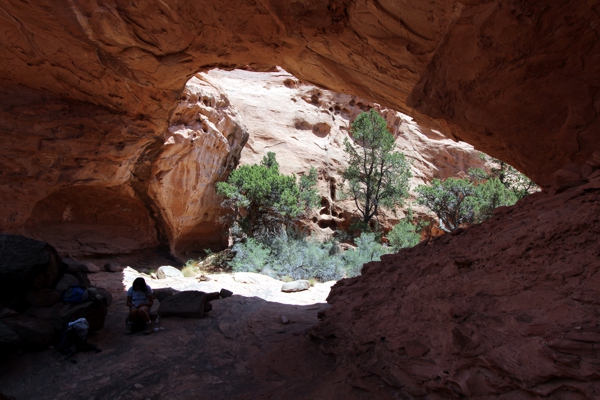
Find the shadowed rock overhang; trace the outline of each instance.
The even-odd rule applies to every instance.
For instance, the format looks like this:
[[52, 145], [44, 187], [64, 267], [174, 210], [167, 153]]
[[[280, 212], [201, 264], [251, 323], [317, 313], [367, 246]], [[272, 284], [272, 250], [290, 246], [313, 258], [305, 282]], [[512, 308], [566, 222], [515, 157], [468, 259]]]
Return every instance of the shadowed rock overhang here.
[[1, 73], [4, 91], [10, 90], [12, 98], [3, 105], [21, 103], [29, 94], [23, 93], [22, 86], [67, 100], [85, 102], [90, 109], [99, 108], [149, 121], [149, 136], [162, 133], [186, 81], [198, 70], [251, 66], [258, 70], [278, 65], [300, 78], [342, 93], [353, 93], [397, 109], [431, 125], [448, 125], [443, 131], [511, 163], [543, 185], [549, 184], [555, 171], [570, 162], [582, 164], [599, 145], [597, 140], [600, 76], [598, 29], [600, 20], [597, 8], [584, 1], [438, 1], [434, 2], [358, 1], [232, 1], [164, 2], [158, 0], [135, 3], [121, 1], [67, 2], [40, 1], [27, 4], [11, 0], [0, 5], [2, 24]]

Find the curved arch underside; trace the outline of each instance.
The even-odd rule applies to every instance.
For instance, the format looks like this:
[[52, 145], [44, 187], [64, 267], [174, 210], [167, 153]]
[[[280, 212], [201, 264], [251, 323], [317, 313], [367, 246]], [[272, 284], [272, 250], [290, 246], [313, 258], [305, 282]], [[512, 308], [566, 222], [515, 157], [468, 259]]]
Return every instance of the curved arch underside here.
[[[215, 67], [226, 68], [249, 66], [259, 70], [278, 65], [303, 79], [336, 91], [360, 95], [412, 115], [431, 125], [448, 125], [443, 131], [514, 164], [544, 186], [551, 181], [553, 172], [569, 162], [584, 163], [597, 146], [600, 74], [598, 30], [600, 26], [599, 10], [585, 1], [435, 1], [354, 1], [344, 0], [287, 2], [250, 0], [226, 2], [208, 1], [72, 1], [60, 3], [47, 0], [26, 4], [15, 1], [4, 2], [0, 9], [2, 43], [1, 74], [5, 80], [66, 99], [75, 100], [151, 121], [156, 134], [162, 132], [184, 84], [193, 73]], [[17, 88], [13, 96], [22, 97]]]

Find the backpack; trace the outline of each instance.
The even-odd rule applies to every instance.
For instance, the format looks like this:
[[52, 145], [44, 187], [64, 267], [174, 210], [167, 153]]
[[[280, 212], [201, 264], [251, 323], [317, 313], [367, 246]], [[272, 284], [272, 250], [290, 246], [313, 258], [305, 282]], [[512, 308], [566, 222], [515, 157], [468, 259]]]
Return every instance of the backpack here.
[[69, 303], [80, 303], [84, 302], [88, 300], [88, 293], [86, 288], [79, 285], [72, 285], [62, 293], [62, 301]]
[[[87, 336], [89, 328], [89, 322], [84, 318], [80, 318], [75, 321], [70, 322], [61, 335], [56, 350], [61, 353], [66, 355], [65, 360], [69, 360], [77, 351], [88, 351], [92, 350], [97, 353], [101, 351], [96, 345], [87, 343]], [[70, 361], [74, 362], [76, 361], [72, 360]]]

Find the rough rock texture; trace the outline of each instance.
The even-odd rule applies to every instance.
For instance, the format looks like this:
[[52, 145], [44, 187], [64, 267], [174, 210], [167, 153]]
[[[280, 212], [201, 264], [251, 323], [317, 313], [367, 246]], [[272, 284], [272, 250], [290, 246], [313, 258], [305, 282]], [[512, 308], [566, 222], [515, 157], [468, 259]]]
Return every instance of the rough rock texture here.
[[487, 153], [500, 156], [542, 185], [547, 185], [554, 179], [550, 171], [556, 171], [570, 162], [582, 165], [594, 150], [598, 150], [600, 98], [598, 87], [600, 83], [600, 43], [598, 39], [600, 20], [600, 6], [597, 2], [561, 0], [557, 1], [528, 1], [476, 2], [463, 8], [460, 15], [449, 28], [411, 95], [408, 104], [434, 118], [442, 118], [463, 129], [459, 130], [450, 129], [456, 138], [473, 144]]
[[297, 292], [307, 290], [311, 287], [309, 281], [305, 280], [297, 280], [295, 281], [289, 282], [285, 282], [281, 287], [281, 291], [284, 292]]
[[[129, 252], [162, 244], [169, 245], [173, 253], [222, 246], [225, 239], [218, 221], [219, 209], [214, 187], [214, 181], [225, 179], [230, 170], [236, 167], [241, 149], [247, 140], [246, 130], [220, 89], [207, 78], [203, 81], [193, 77], [187, 85], [181, 99], [170, 120], [171, 125], [162, 138], [141, 143], [127, 134], [130, 130], [139, 135], [145, 134], [141, 125], [119, 118], [113, 122], [104, 113], [97, 116], [104, 121], [78, 119], [83, 110], [66, 105], [45, 110], [51, 106], [37, 104], [52, 100], [44, 98], [27, 98], [39, 117], [47, 119], [44, 123], [45, 129], [38, 129], [35, 135], [24, 140], [10, 136], [9, 141], [12, 151], [4, 161], [12, 163], [4, 170], [6, 186], [0, 187], [4, 212], [9, 213], [3, 220], [3, 230], [21, 232], [52, 244], [62, 253], [76, 255]], [[118, 135], [99, 128], [111, 124], [120, 131]], [[41, 151], [42, 160], [19, 158]], [[26, 127], [17, 125], [8, 130], [12, 136]], [[58, 122], [56, 113], [77, 121]], [[94, 127], [92, 137], [85, 133], [88, 123]]]
[[162, 317], [175, 317], [200, 318], [204, 316], [205, 309], [206, 293], [199, 291], [184, 291], [167, 297], [160, 302], [157, 312]]
[[211, 248], [220, 249], [227, 243], [227, 236], [223, 231], [219, 218], [221, 214], [220, 199], [215, 192], [215, 182], [226, 179], [230, 171], [236, 167], [242, 150], [248, 138], [248, 134], [222, 89], [205, 75], [201, 80], [197, 76], [187, 82], [182, 98], [170, 119], [170, 126], [165, 135], [164, 145], [152, 165], [150, 173], [148, 193], [160, 211], [171, 249], [174, 254]]
[[[170, 182], [191, 169], [184, 164], [165, 181], [166, 198], [153, 191], [152, 164], [164, 145], [164, 137], [188, 79], [201, 70], [242, 67], [267, 70], [279, 65], [301, 79], [343, 93], [350, 93], [409, 114], [421, 125], [469, 142], [487, 153], [511, 162], [546, 187], [555, 179], [554, 172], [571, 163], [581, 166], [600, 145], [597, 136], [598, 43], [596, 36], [600, 18], [596, 3], [584, 0], [547, 2], [536, 0], [525, 3], [517, 0], [458, 2], [311, 0], [292, 2], [269, 1], [170, 3], [152, 0], [139, 4], [119, 0], [60, 4], [45, 0], [33, 3], [5, 2], [0, 6], [2, 47], [0, 54], [0, 205], [0, 230], [27, 234], [53, 242], [52, 231], [72, 254], [108, 253], [169, 244], [173, 249], [202, 246], [209, 243], [194, 243], [193, 235], [215, 233], [213, 206], [186, 222], [193, 212], [187, 209]], [[186, 187], [192, 206], [202, 201]], [[153, 171], [169, 173], [168, 161]], [[215, 177], [209, 174], [198, 181], [208, 183]], [[221, 138], [212, 138], [222, 154]], [[322, 136], [327, 128], [321, 125], [316, 129]], [[98, 229], [86, 229], [93, 220]], [[191, 155], [205, 152], [195, 147]]]
[[170, 266], [162, 266], [157, 270], [156, 274], [159, 280], [160, 279], [161, 279], [183, 277], [183, 276], [182, 272], [178, 269], [174, 267]]
[[17, 235], [0, 234], [0, 299], [5, 300], [21, 294], [25, 294], [28, 290], [49, 288], [57, 282], [66, 268], [58, 256], [57, 251], [46, 243]]
[[[170, 7], [157, 0], [141, 3], [99, 1], [64, 5], [41, 1], [25, 6], [16, 1], [2, 4], [4, 46], [2, 52], [2, 92], [13, 97], [4, 106], [9, 114], [5, 126], [19, 119], [9, 111], [29, 97], [23, 84], [39, 96], [48, 95], [48, 108], [65, 101], [93, 111], [114, 112], [116, 119], [128, 118], [148, 127], [151, 132], [136, 139], [147, 142], [163, 131], [183, 85], [196, 71], [216, 67], [251, 66], [262, 71], [278, 64], [300, 78], [343, 93], [352, 93], [413, 114], [404, 101], [419, 81], [410, 102], [428, 114], [452, 121], [453, 134], [480, 146], [482, 150], [518, 165], [544, 185], [551, 181], [553, 172], [570, 161], [581, 165], [598, 144], [594, 142], [595, 98], [599, 64], [595, 61], [599, 51], [595, 33], [600, 19], [596, 4], [582, 0], [549, 2], [538, 0], [525, 3], [516, 0], [458, 3], [451, 1], [428, 2], [362, 1], [242, 2], [225, 3], [209, 0], [192, 4], [173, 3]], [[419, 114], [418, 118], [436, 127], [441, 123]], [[535, 144], [540, 142], [553, 143], [540, 152]], [[37, 126], [18, 133], [30, 136], [37, 130]], [[31, 117], [31, 103], [19, 111]], [[110, 120], [102, 129], [115, 130]], [[73, 117], [56, 116], [66, 122]], [[90, 128], [80, 129], [87, 137]]]
[[491, 398], [528, 398], [532, 396], [552, 396], [558, 398], [596, 399], [600, 396], [598, 347], [600, 343], [599, 304], [598, 289], [600, 282], [600, 173], [586, 183], [528, 196], [513, 207], [498, 209], [493, 218], [478, 225], [430, 240], [394, 255], [383, 256], [381, 262], [365, 264], [360, 277], [340, 281], [333, 287], [327, 301], [333, 305], [321, 315], [322, 323], [311, 332], [322, 340], [322, 350], [335, 356], [338, 362], [349, 370], [350, 384], [376, 393], [383, 382], [418, 397], [433, 393], [444, 398]]
[[[240, 164], [256, 164], [269, 151], [276, 152], [282, 173], [301, 175], [314, 166], [319, 172], [318, 189], [322, 198], [321, 209], [309, 216], [309, 221], [303, 221], [313, 233], [331, 235], [335, 229], [346, 229], [358, 214], [353, 200], [340, 201], [337, 186], [341, 180], [340, 169], [347, 167], [346, 155], [343, 150], [343, 140], [347, 137], [351, 123], [359, 113], [374, 107], [386, 118], [390, 131], [395, 135], [398, 150], [406, 154], [413, 164], [413, 178], [410, 183], [412, 188], [436, 178], [443, 179], [452, 176], [465, 175], [469, 167], [485, 167], [485, 162], [479, 157], [480, 153], [467, 143], [458, 143], [443, 136], [440, 132], [421, 125], [409, 116], [356, 96], [332, 92], [301, 81], [285, 71], [279, 69], [273, 72], [263, 73], [240, 70], [229, 71], [213, 70], [206, 74], [198, 74], [203, 79], [208, 77], [218, 82], [243, 121], [250, 135], [240, 159]], [[400, 216], [382, 210], [378, 218], [384, 230], [391, 229]], [[428, 211], [417, 205], [415, 209], [422, 217]]]
[[[92, 287], [85, 273], [81, 272], [64, 273], [68, 265], [62, 261], [53, 247], [46, 243], [16, 235], [1, 234], [0, 239], [0, 311], [0, 322], [3, 323], [0, 342], [0, 357], [20, 349], [43, 349], [56, 340], [68, 322], [83, 317], [87, 318], [90, 325], [90, 332], [96, 332], [104, 326], [108, 306], [112, 299], [108, 292]], [[70, 285], [83, 285], [87, 287], [89, 300], [80, 304], [66, 303], [60, 300], [63, 293]], [[84, 267], [89, 270], [89, 265], [95, 265], [89, 261], [81, 263], [75, 260], [64, 258], [71, 267]], [[15, 342], [9, 330], [18, 336], [19, 340]]]

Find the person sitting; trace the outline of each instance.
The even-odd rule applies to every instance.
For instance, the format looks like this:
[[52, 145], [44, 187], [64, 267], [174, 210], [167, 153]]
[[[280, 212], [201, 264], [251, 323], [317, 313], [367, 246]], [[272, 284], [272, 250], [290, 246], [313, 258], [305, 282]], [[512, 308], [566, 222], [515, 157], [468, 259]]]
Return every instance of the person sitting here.
[[153, 293], [151, 288], [145, 282], [144, 278], [139, 277], [134, 280], [132, 285], [127, 292], [127, 305], [129, 308], [129, 314], [126, 323], [126, 334], [131, 334], [134, 322], [139, 321], [145, 322], [146, 326], [144, 332], [145, 335], [152, 333], [150, 314], [150, 310], [153, 304]]

